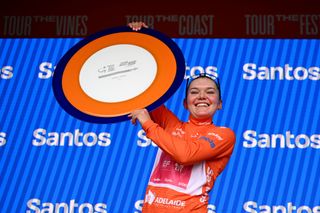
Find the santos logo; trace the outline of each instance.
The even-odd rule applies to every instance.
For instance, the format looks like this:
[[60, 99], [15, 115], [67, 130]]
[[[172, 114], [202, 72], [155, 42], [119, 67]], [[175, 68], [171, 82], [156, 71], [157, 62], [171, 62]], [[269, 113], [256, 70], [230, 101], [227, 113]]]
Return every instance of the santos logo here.
[[1, 68], [0, 73], [2, 75], [0, 75], [2, 79], [7, 79], [5, 80], [10, 79], [13, 77], [13, 67], [11, 66], [5, 66]]
[[35, 130], [34, 130], [33, 134], [34, 138], [31, 143], [35, 146], [41, 146], [45, 145], [52, 146], [78, 146], [80, 147], [84, 145], [89, 147], [97, 145], [104, 147], [108, 146], [111, 144], [110, 133], [104, 132], [102, 132], [97, 135], [97, 134], [93, 132], [83, 133], [78, 129], [74, 130], [74, 132], [73, 133], [69, 132], [64, 132], [60, 133], [56, 132], [47, 132], [47, 130], [45, 129], [39, 128]]
[[197, 66], [189, 67], [191, 66], [186, 66], [185, 76], [184, 79], [187, 79], [193, 76], [197, 76], [197, 75], [206, 73], [207, 74], [214, 77], [218, 77], [218, 75], [217, 71], [218, 71], [217, 67], [213, 66], [201, 67], [203, 66]]
[[26, 212], [27, 213], [56, 213], [60, 212], [69, 213], [107, 213], [107, 205], [104, 203], [98, 203], [94, 205], [89, 203], [85, 203], [81, 204], [76, 203], [75, 200], [72, 200], [68, 203], [53, 203], [47, 202], [41, 203], [41, 200], [34, 198], [35, 199], [31, 199], [27, 202], [27, 206], [28, 208]]
[[287, 203], [287, 205], [286, 206], [282, 205], [271, 206], [267, 205], [262, 205], [258, 206], [258, 204], [256, 202], [252, 201], [246, 201], [248, 202], [244, 203], [243, 208], [245, 211], [245, 212], [256, 213], [281, 213], [319, 213], [320, 211], [320, 206], [308, 207], [310, 206], [301, 206], [299, 207], [292, 204], [294, 203], [291, 202]]
[[48, 79], [52, 77], [54, 73], [54, 69], [55, 71], [56, 66], [52, 66], [54, 65], [50, 62], [44, 62], [39, 65], [39, 69], [38, 78], [43, 79]]
[[259, 67], [254, 63], [246, 63], [243, 67], [243, 79], [248, 80], [252, 80], [256, 79], [263, 80], [273, 80], [277, 79], [282, 80], [304, 80], [308, 79], [313, 80], [320, 80], [320, 67], [315, 66], [306, 68], [301, 66], [297, 67], [293, 67], [288, 64], [285, 64], [284, 67], [280, 66], [272, 67], [261, 66]]
[[256, 131], [252, 130], [248, 130], [243, 133], [244, 142], [243, 140], [243, 146], [246, 148], [253, 148], [257, 147], [262, 148], [288, 148], [292, 149], [294, 148], [298, 148], [302, 149], [310, 147], [312, 148], [319, 149], [320, 147], [320, 134], [307, 135], [305, 134], [293, 135], [290, 131], [286, 131], [285, 134], [272, 134], [270, 135], [265, 133], [259, 134]]
[[[186, 79], [192, 76], [196, 76], [203, 73], [206, 73], [212, 76], [217, 77], [218, 77], [218, 75], [217, 71], [218, 71], [217, 67], [213, 66], [201, 67], [203, 66], [195, 66], [191, 67], [186, 65], [185, 76], [184, 78]], [[38, 78], [43, 79], [49, 79], [53, 76], [56, 66], [52, 65], [54, 64], [50, 62], [43, 62], [39, 65], [39, 69]]]
[[5, 145], [6, 143], [6, 133], [4, 132], [0, 132], [0, 147]]
[[157, 147], [157, 146], [151, 139], [147, 138], [145, 131], [142, 128], [138, 133], [137, 135], [139, 139], [137, 141], [137, 145], [141, 147], [147, 147], [151, 145], [155, 147]]

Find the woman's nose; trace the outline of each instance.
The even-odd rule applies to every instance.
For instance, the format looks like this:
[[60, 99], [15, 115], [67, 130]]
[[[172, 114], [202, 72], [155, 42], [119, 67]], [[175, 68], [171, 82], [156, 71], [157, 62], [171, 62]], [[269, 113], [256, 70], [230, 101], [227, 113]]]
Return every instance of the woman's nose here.
[[199, 98], [203, 99], [204, 97], [205, 99], [205, 92], [201, 91], [199, 93]]

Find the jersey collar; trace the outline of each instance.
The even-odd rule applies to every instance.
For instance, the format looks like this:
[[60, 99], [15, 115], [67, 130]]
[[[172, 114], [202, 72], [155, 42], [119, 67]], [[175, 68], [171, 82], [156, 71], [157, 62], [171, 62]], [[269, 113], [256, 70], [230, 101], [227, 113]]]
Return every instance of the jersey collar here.
[[204, 126], [213, 124], [212, 119], [212, 117], [201, 119], [196, 118], [191, 115], [189, 117], [189, 122], [195, 125], [200, 126]]

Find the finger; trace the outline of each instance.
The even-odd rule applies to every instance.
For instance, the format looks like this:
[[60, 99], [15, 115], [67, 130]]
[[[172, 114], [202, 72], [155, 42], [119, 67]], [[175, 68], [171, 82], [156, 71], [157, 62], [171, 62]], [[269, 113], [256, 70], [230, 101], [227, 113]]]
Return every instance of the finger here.
[[137, 25], [138, 30], [141, 30], [143, 26], [144, 27], [147, 25], [143, 22], [138, 22]]
[[131, 121], [132, 124], [135, 125], [136, 125], [136, 118], [132, 118]]
[[132, 30], [137, 31], [137, 22], [132, 22], [127, 25], [132, 29]]
[[131, 117], [131, 123], [134, 125], [136, 125], [136, 118], [131, 112], [128, 116], [130, 119]]

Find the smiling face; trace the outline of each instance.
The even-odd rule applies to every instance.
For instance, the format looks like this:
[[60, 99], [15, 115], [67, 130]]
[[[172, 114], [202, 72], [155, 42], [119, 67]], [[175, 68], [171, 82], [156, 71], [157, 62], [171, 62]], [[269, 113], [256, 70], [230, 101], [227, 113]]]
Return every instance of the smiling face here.
[[188, 89], [187, 93], [187, 97], [184, 102], [184, 106], [188, 109], [190, 113], [194, 118], [201, 119], [206, 119], [210, 118], [214, 115], [217, 110], [222, 108], [222, 102], [219, 97], [219, 91], [215, 82], [207, 77], [201, 77], [192, 81]]

